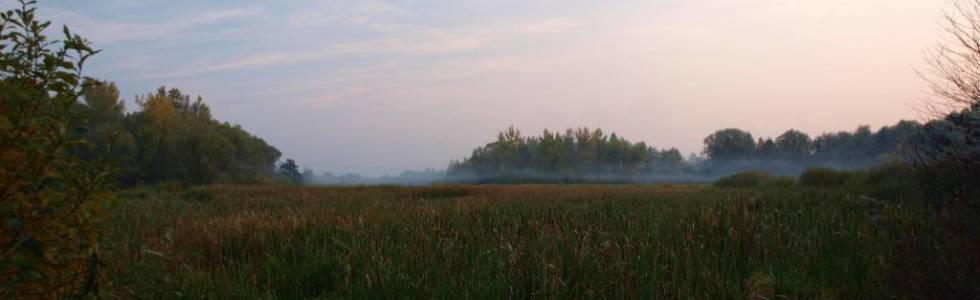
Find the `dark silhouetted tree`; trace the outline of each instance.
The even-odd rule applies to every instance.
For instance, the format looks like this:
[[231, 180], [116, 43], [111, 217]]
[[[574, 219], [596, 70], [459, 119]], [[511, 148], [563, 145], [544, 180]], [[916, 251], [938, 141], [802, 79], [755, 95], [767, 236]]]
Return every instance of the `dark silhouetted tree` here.
[[284, 163], [279, 166], [278, 173], [282, 176], [287, 179], [292, 183], [296, 185], [301, 185], [303, 182], [303, 175], [299, 172], [299, 167], [293, 159], [287, 159]]
[[784, 159], [801, 161], [807, 159], [812, 155], [814, 146], [810, 136], [802, 132], [795, 130], [788, 130], [777, 138], [775, 142], [777, 152], [779, 156]]
[[704, 153], [712, 162], [727, 162], [752, 158], [751, 157], [755, 150], [756, 145], [751, 134], [742, 130], [732, 128], [717, 131], [704, 139]]

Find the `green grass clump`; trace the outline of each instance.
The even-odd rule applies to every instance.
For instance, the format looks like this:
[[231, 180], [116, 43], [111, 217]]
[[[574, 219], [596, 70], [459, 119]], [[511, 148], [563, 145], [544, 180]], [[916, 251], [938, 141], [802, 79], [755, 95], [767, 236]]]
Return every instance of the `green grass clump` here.
[[762, 188], [793, 188], [798, 186], [798, 182], [796, 178], [790, 177], [774, 177], [762, 183]]
[[774, 177], [767, 172], [759, 171], [750, 171], [735, 174], [723, 177], [717, 180], [714, 184], [715, 187], [732, 188], [748, 188], [759, 187]]
[[842, 186], [850, 180], [853, 175], [853, 173], [842, 171], [833, 170], [828, 168], [816, 167], [818, 168], [810, 168], [802, 173], [799, 180], [801, 185], [819, 187], [833, 187]]
[[[787, 180], [772, 188], [724, 189], [694, 186], [576, 185], [397, 187], [207, 187], [191, 193], [151, 193], [121, 202], [114, 212], [113, 246], [108, 269], [118, 279], [109, 289], [110, 298], [256, 298], [279, 299], [322, 298], [612, 298], [745, 299], [749, 297], [823, 299], [889, 299], [904, 295], [895, 278], [905, 273], [895, 271], [896, 245], [916, 231], [905, 227], [924, 226], [918, 206], [893, 204], [873, 206], [841, 189], [781, 188]], [[196, 199], [203, 192], [208, 201]]]

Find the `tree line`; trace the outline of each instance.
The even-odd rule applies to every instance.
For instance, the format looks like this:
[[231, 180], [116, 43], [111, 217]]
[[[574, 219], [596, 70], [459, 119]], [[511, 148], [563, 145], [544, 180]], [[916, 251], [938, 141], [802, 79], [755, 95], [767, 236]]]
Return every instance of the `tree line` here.
[[810, 167], [827, 167], [839, 169], [857, 169], [888, 161], [903, 160], [908, 154], [908, 144], [922, 134], [923, 126], [916, 121], [901, 121], [894, 125], [882, 127], [876, 131], [869, 126], [859, 126], [856, 130], [822, 134], [814, 138], [807, 134], [794, 129], [788, 130], [775, 138], [764, 138], [753, 139], [752, 133], [739, 129], [725, 129], [717, 131], [705, 138], [702, 153], [706, 159], [699, 169], [713, 173], [730, 173], [749, 170], [760, 170], [778, 174], [794, 174]]
[[125, 186], [173, 181], [189, 185], [224, 183], [258, 183], [276, 180], [276, 164], [281, 155], [280, 151], [262, 139], [247, 132], [239, 126], [215, 120], [201, 97], [193, 99], [176, 88], [167, 89], [162, 87], [151, 93], [136, 97], [137, 109], [133, 112], [127, 113], [118, 89], [114, 83], [90, 80], [82, 86], [80, 100], [76, 105], [84, 122], [73, 128], [70, 135], [86, 142], [71, 148], [71, 154], [87, 159], [109, 156], [118, 170], [116, 176], [119, 183]]
[[921, 136], [924, 128], [919, 122], [902, 121], [895, 125], [883, 127], [874, 132], [869, 126], [862, 126], [851, 132], [826, 133], [814, 138], [798, 130], [789, 130], [775, 138], [754, 138], [750, 132], [734, 128], [718, 130], [705, 138], [703, 152], [685, 157], [675, 148], [658, 149], [643, 142], [632, 142], [614, 133], [607, 135], [600, 129], [579, 128], [557, 133], [546, 130], [539, 136], [524, 136], [519, 129], [511, 127], [499, 133], [496, 140], [476, 149], [465, 159], [449, 162], [448, 173], [450, 180], [463, 181], [611, 181], [704, 180], [740, 171], [761, 170], [779, 174], [798, 173], [808, 167], [821, 166], [843, 169], [856, 169], [884, 161], [902, 159], [912, 138]]
[[620, 180], [654, 172], [674, 172], [685, 168], [684, 159], [677, 149], [656, 149], [642, 142], [634, 143], [614, 133], [607, 136], [601, 129], [580, 128], [567, 130], [563, 133], [546, 130], [539, 136], [526, 137], [517, 128], [511, 127], [497, 135], [497, 140], [475, 149], [470, 156], [460, 161], [452, 161], [448, 168], [448, 176], [453, 180], [481, 181], [510, 180], [558, 180], [563, 181], [592, 180]]

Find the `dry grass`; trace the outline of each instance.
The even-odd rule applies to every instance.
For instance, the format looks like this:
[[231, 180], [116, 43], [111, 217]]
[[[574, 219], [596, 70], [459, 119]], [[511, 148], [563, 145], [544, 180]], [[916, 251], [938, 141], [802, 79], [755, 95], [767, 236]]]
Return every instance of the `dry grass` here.
[[678, 298], [742, 299], [763, 297], [868, 299], [890, 298], [898, 293], [890, 276], [893, 247], [900, 230], [894, 226], [917, 212], [906, 205], [877, 206], [840, 190], [805, 188], [725, 190], [696, 186], [565, 186], [533, 185], [525, 186], [469, 186], [313, 188], [216, 186], [180, 193], [127, 192], [116, 213], [111, 271], [118, 280], [108, 289], [110, 298], [362, 298]]

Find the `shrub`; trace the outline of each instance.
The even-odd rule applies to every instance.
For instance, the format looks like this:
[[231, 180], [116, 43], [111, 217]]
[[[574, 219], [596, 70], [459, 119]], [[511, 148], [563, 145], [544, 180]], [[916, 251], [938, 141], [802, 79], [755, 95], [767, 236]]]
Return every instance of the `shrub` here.
[[891, 162], [885, 164], [874, 166], [866, 170], [852, 173], [847, 184], [855, 189], [859, 189], [864, 193], [873, 197], [881, 199], [889, 199], [896, 200], [902, 197], [911, 198], [921, 198], [922, 194], [920, 180], [922, 177], [921, 172], [906, 164], [898, 162]]
[[715, 187], [732, 188], [739, 188], [758, 187], [772, 178], [772, 177], [769, 173], [761, 171], [749, 171], [723, 177], [717, 180], [714, 184]]
[[851, 173], [843, 171], [838, 171], [826, 168], [818, 168], [810, 168], [800, 175], [799, 181], [801, 185], [808, 186], [830, 187], [837, 186], [843, 186], [851, 177]]
[[0, 254], [0, 298], [8, 299], [33, 298], [43, 299], [80, 298], [95, 291], [99, 261], [98, 252], [103, 225], [103, 203], [113, 197], [109, 185], [113, 177], [104, 159], [84, 160], [67, 152], [68, 148], [82, 146], [85, 142], [71, 139], [67, 133], [85, 123], [78, 112], [82, 64], [86, 59], [97, 52], [88, 46], [87, 41], [64, 28], [64, 41], [51, 41], [43, 34], [50, 23], [35, 20], [34, 1], [22, 0], [18, 9], [0, 13], [0, 132]]
[[977, 226], [976, 230], [980, 231], [980, 185], [976, 176], [980, 176], [980, 104], [975, 104], [961, 111], [951, 113], [942, 119], [934, 120], [925, 125], [922, 134], [912, 141], [913, 162], [917, 169], [922, 172], [922, 187], [926, 193], [933, 195], [930, 205], [940, 208], [958, 211], [963, 214], [964, 218], [972, 219]]
[[195, 187], [186, 190], [181, 193], [181, 199], [191, 200], [204, 202], [205, 201], [211, 201], [214, 197], [210, 190], [205, 187]]
[[776, 177], [764, 182], [761, 186], [768, 188], [789, 188], [797, 186], [797, 180], [792, 177]]

